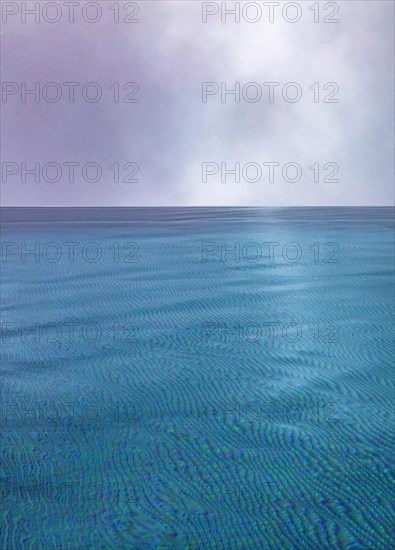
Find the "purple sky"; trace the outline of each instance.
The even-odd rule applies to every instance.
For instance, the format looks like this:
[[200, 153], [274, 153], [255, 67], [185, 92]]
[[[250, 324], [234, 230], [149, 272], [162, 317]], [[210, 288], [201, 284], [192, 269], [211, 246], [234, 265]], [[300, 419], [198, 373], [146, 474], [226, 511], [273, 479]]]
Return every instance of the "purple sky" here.
[[[97, 23], [84, 22], [82, 8], [87, 1], [75, 7], [75, 22], [70, 24], [68, 10], [63, 4], [60, 22], [49, 23], [43, 17], [54, 18], [53, 7], [36, 22], [31, 14], [22, 22], [22, 2], [3, 2], [2, 45], [1, 55], [3, 91], [2, 106], [2, 206], [13, 206], [266, 205], [279, 206], [308, 205], [393, 205], [393, 3], [389, 1], [339, 2], [338, 24], [313, 23], [312, 2], [300, 1], [303, 17], [294, 24], [285, 21], [281, 15], [282, 3], [271, 24], [264, 9], [261, 21], [221, 22], [221, 13], [209, 16], [206, 23], [202, 23], [202, 1], [139, 1], [138, 23], [114, 23], [113, 1], [99, 1], [103, 13]], [[264, 93], [260, 101], [221, 102], [220, 92], [202, 103], [202, 82], [225, 82], [230, 86], [259, 82]], [[41, 168], [47, 163], [56, 163], [63, 169], [59, 182], [45, 181], [42, 172], [37, 183], [30, 174], [23, 183], [22, 162], [30, 169], [38, 162]], [[262, 180], [254, 182], [242, 177], [245, 163], [279, 162], [273, 183], [268, 181], [267, 165], [262, 168]], [[240, 162], [241, 178], [238, 183], [230, 174], [221, 182], [221, 171], [202, 181], [202, 165], [205, 161], [233, 168]], [[113, 82], [120, 82], [121, 98], [128, 93], [121, 89], [126, 82], [139, 83], [138, 103], [114, 103]], [[99, 84], [103, 98], [95, 104], [82, 99], [81, 88], [90, 81]], [[297, 103], [284, 101], [281, 92], [284, 83], [297, 82], [304, 93]], [[291, 162], [298, 163], [304, 172], [297, 183], [283, 180], [282, 167]], [[103, 173], [99, 182], [84, 181], [81, 167], [91, 162], [98, 163]], [[62, 99], [52, 104], [43, 97], [43, 87], [51, 81], [60, 84]], [[326, 82], [337, 82], [339, 103], [322, 103], [322, 99], [332, 90], [321, 89]], [[30, 89], [38, 81], [42, 92], [37, 104], [31, 95], [22, 103], [22, 82]], [[70, 103], [64, 82], [79, 82], [74, 103]], [[266, 82], [280, 82], [273, 104], [268, 101]], [[134, 170], [127, 162], [139, 164], [138, 183], [121, 181]], [[323, 180], [330, 175], [329, 162], [339, 165], [338, 182]], [[320, 82], [320, 101], [315, 104], [309, 87]], [[70, 182], [66, 163], [81, 163], [75, 169], [75, 182]], [[121, 19], [134, 8], [129, 2], [120, 2]], [[120, 164], [121, 182], [113, 181], [116, 162]], [[319, 181], [314, 183], [313, 164], [320, 167]], [[5, 18], [17, 5], [18, 13]], [[47, 180], [55, 175], [50, 167]], [[50, 96], [57, 90], [48, 88]]]

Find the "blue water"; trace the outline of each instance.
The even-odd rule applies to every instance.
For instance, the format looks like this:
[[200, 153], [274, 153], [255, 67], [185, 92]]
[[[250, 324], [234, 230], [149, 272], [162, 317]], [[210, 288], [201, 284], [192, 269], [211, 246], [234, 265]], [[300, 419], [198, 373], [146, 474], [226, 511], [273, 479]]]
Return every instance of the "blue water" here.
[[8, 209], [2, 211], [2, 531], [2, 549], [304, 549], [341, 548], [388, 549], [394, 546], [394, 272], [394, 214], [389, 208], [300, 208], [286, 209], [232, 208], [133, 209]]

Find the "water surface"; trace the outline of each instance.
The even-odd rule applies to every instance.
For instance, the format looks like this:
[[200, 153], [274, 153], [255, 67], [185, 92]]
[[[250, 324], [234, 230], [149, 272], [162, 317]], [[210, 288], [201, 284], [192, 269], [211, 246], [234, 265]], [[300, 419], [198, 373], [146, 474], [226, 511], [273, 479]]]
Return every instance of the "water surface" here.
[[392, 548], [394, 543], [394, 362], [393, 312], [394, 308], [394, 214], [390, 208], [216, 208], [2, 209], [2, 441], [3, 549], [131, 549]]

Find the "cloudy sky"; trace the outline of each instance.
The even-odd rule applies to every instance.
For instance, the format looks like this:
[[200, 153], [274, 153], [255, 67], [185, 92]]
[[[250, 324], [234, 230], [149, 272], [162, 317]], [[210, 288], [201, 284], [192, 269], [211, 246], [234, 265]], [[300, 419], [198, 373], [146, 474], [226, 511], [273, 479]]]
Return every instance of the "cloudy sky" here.
[[[133, 2], [119, 2], [119, 14], [113, 2], [75, 2], [73, 20], [66, 2], [41, 2], [38, 15], [22, 14], [22, 2], [2, 2], [2, 206], [114, 206], [241, 205], [282, 206], [305, 205], [393, 205], [393, 1], [346, 1], [329, 4], [323, 1], [319, 11], [309, 9], [315, 2], [301, 1], [283, 11], [285, 2], [273, 7], [274, 21], [269, 22], [269, 7], [262, 2], [240, 2], [240, 22], [221, 12], [221, 3], [203, 3], [196, 0], [138, 1], [138, 14]], [[221, 91], [240, 85], [240, 102], [231, 93], [221, 97]], [[213, 93], [202, 102], [202, 84], [206, 82]], [[74, 103], [70, 101], [70, 87], [66, 82], [76, 82]], [[275, 81], [273, 102], [269, 100], [269, 83]], [[240, 169], [239, 181], [225, 169]], [[273, 163], [274, 177], [269, 181], [269, 163]], [[302, 94], [299, 101], [291, 101], [299, 89]], [[219, 10], [202, 21], [203, 13]], [[37, 96], [23, 92], [36, 87]], [[338, 23], [325, 23], [323, 19], [339, 19]], [[235, 2], [226, 2], [227, 9], [234, 8]], [[93, 102], [98, 89], [102, 98]], [[203, 178], [203, 170], [215, 172]], [[36, 175], [25, 172], [38, 167]], [[123, 19], [139, 19], [129, 24]]]

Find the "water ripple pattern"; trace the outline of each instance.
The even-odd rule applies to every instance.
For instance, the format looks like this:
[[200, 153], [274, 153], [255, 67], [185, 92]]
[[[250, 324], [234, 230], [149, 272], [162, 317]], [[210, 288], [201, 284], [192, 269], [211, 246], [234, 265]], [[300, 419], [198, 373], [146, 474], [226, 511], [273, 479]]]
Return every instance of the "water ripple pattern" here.
[[1, 443], [2, 546], [5, 550], [158, 549], [220, 550], [279, 549], [389, 549], [394, 547], [394, 214], [390, 208], [165, 208], [93, 209], [2, 209], [2, 346]]

